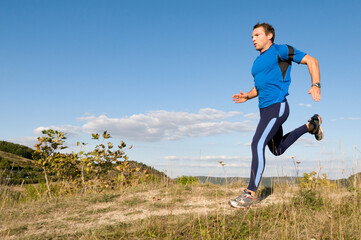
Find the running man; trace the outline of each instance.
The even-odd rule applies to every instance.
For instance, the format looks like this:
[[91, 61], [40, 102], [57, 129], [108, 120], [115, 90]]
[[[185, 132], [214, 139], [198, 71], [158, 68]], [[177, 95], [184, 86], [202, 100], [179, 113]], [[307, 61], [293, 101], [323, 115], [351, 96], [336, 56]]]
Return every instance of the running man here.
[[320, 74], [318, 61], [309, 55], [288, 45], [279, 45], [274, 43], [275, 31], [273, 27], [267, 23], [258, 23], [253, 27], [252, 39], [254, 46], [260, 53], [253, 63], [252, 74], [254, 78], [255, 86], [252, 90], [247, 93], [241, 92], [232, 96], [235, 103], [243, 103], [258, 96], [260, 113], [260, 120], [253, 138], [251, 147], [252, 151], [252, 159], [250, 181], [248, 186], [241, 195], [236, 198], [229, 201], [229, 203], [232, 207], [241, 208], [248, 207], [257, 201], [256, 192], [261, 180], [265, 165], [265, 147], [267, 146], [273, 154], [277, 156], [282, 154], [300, 137], [307, 132], [315, 135], [316, 140], [321, 140], [324, 134], [321, 125], [322, 121], [320, 116], [316, 114], [310, 118], [307, 123], [284, 135], [282, 125], [287, 120], [289, 113], [289, 107], [286, 98], [291, 81], [290, 74], [292, 61], [297, 63], [306, 64], [309, 70], [312, 82], [311, 87], [308, 92], [317, 103], [321, 98]]

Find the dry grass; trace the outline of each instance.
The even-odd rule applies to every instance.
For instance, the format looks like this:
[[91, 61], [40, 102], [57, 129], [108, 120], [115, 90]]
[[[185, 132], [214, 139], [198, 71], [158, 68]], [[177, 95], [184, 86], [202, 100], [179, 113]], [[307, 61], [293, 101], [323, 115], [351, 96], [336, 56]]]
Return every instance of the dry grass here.
[[7, 239], [263, 239], [358, 239], [361, 234], [361, 212], [360, 208], [361, 198], [360, 189], [347, 190], [343, 188], [322, 188], [314, 190], [300, 192], [297, 188], [288, 186], [276, 187], [272, 189], [263, 189], [261, 207], [243, 210], [231, 209], [227, 203], [230, 198], [238, 195], [242, 184], [233, 184], [226, 186], [222, 186], [210, 184], [199, 184], [185, 185], [145, 184], [121, 190], [93, 194], [75, 195], [54, 199], [44, 199], [13, 203], [6, 203], [0, 204], [0, 239]]

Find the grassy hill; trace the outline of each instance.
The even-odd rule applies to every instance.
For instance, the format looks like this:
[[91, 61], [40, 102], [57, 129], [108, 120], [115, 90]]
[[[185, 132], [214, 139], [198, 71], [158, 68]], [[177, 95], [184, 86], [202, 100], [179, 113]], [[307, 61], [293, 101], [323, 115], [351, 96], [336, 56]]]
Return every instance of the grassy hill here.
[[167, 179], [169, 182], [170, 178], [163, 172], [161, 172], [152, 167], [149, 166], [143, 163], [134, 161], [128, 161], [131, 168], [140, 168], [140, 171], [142, 171], [146, 170], [147, 174], [149, 174], [158, 177], [158, 178], [163, 180]]
[[[9, 142], [0, 141], [0, 184], [18, 184], [37, 183], [40, 181], [44, 180], [42, 169], [32, 160], [32, 155], [34, 150], [25, 146]], [[139, 162], [133, 161], [128, 161], [131, 168], [139, 168], [142, 173], [145, 169], [146, 172], [154, 177], [161, 179], [169, 179], [167, 175], [145, 164]]]
[[349, 178], [345, 179], [336, 180], [336, 182], [337, 182], [344, 186], [351, 188], [361, 188], [361, 172], [359, 173], [357, 173], [350, 176]]
[[32, 155], [34, 151], [34, 150], [26, 146], [9, 142], [5, 141], [0, 141], [0, 151], [1, 151], [14, 154], [28, 159], [32, 159]]
[[18, 184], [37, 183], [43, 179], [42, 171], [40, 167], [36, 165], [34, 161], [30, 159], [8, 152], [0, 151], [0, 183], [5, 184]]

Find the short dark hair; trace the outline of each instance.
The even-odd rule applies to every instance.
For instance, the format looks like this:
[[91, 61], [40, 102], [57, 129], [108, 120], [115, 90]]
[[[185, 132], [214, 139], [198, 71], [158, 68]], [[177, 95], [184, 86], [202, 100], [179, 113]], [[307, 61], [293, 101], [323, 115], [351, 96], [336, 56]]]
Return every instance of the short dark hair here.
[[272, 33], [273, 35], [273, 36], [271, 40], [272, 44], [274, 42], [275, 36], [275, 31], [272, 25], [271, 25], [267, 23], [260, 23], [258, 22], [253, 28], [253, 30], [259, 27], [263, 27], [264, 30], [266, 35], [269, 35], [267, 34]]

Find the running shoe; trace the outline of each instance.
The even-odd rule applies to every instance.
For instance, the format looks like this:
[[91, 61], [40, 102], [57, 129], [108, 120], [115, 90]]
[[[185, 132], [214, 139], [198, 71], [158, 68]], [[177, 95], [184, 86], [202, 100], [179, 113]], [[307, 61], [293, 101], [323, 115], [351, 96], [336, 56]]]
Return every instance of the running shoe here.
[[320, 141], [321, 140], [322, 140], [324, 136], [324, 132], [322, 127], [320, 125], [319, 129], [315, 135], [316, 140]]
[[244, 191], [241, 195], [236, 198], [229, 201], [229, 205], [235, 208], [245, 208], [249, 207], [253, 204], [258, 202], [257, 198], [252, 196], [251, 192], [244, 190]]
[[320, 126], [322, 123], [322, 118], [317, 114], [316, 114], [310, 118], [308, 122], [311, 124], [312, 128], [310, 132], [311, 134], [315, 135], [316, 140], [320, 141], [321, 140], [322, 140], [324, 136], [324, 132], [322, 127]]

